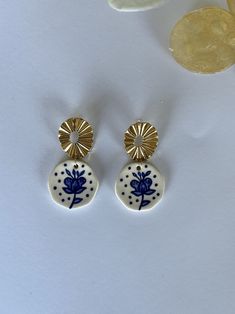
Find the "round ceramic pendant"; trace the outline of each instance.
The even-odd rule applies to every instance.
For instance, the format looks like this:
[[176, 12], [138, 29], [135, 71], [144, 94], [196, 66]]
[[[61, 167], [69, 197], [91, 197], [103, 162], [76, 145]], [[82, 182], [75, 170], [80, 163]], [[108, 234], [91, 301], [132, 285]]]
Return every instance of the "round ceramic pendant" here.
[[164, 0], [108, 0], [108, 2], [112, 8], [113, 8], [120, 11], [141, 11], [151, 9], [158, 6], [164, 2]]
[[117, 196], [126, 207], [133, 210], [147, 210], [151, 209], [161, 201], [164, 191], [164, 179], [156, 168], [152, 165], [146, 162], [138, 163], [140, 162], [134, 162], [125, 166], [117, 179], [115, 188]]
[[98, 181], [94, 173], [90, 167], [84, 161], [79, 161], [67, 160], [57, 166], [51, 174], [49, 178], [49, 190], [54, 201], [59, 204], [70, 209], [74, 208], [78, 208], [86, 205], [90, 203], [93, 199], [97, 191], [98, 187]]

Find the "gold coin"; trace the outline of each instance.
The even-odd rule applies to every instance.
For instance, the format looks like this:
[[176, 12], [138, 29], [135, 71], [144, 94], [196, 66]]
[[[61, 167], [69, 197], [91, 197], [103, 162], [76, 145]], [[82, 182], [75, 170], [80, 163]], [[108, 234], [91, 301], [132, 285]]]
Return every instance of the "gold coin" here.
[[213, 73], [221, 71], [229, 67], [235, 63], [235, 19], [233, 15], [225, 10], [217, 7], [206, 7], [189, 13], [182, 18], [175, 26], [171, 34], [170, 43], [170, 49], [176, 61], [184, 67], [192, 72], [205, 73]]
[[227, 0], [228, 6], [230, 11], [234, 14], [235, 14], [235, 0]]

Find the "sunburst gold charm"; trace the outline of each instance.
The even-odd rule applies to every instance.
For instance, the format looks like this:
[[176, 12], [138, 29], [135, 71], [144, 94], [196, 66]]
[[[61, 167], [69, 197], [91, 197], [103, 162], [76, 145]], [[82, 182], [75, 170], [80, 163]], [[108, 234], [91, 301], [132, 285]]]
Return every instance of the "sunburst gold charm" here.
[[124, 142], [126, 151], [129, 156], [135, 161], [141, 162], [150, 158], [153, 154], [158, 144], [158, 133], [155, 127], [148, 122], [144, 122], [138, 121], [130, 126], [125, 133], [124, 138]]
[[116, 181], [115, 188], [116, 194], [118, 198], [128, 209], [135, 210], [149, 210], [159, 203], [162, 198], [164, 192], [165, 182], [158, 169], [146, 161], [152, 156], [158, 144], [158, 133], [156, 128], [148, 122], [144, 122], [138, 121], [130, 126], [124, 135], [124, 143], [126, 151], [133, 161], [133, 162], [127, 164], [121, 171]]
[[[89, 123], [82, 118], [78, 117], [79, 118], [71, 118], [63, 122], [60, 127], [58, 136], [61, 144], [62, 149], [73, 159], [77, 160], [83, 158], [88, 154], [92, 147], [93, 143], [93, 129]], [[74, 132], [77, 136], [76, 141], [71, 141], [71, 137]]]
[[82, 158], [86, 156], [91, 149], [93, 144], [93, 129], [89, 123], [82, 118], [78, 117], [79, 118], [71, 118], [62, 123], [59, 129], [58, 137], [62, 148], [72, 159], [64, 161], [55, 167], [49, 177], [48, 184], [49, 191], [53, 200], [58, 204], [67, 208], [72, 209], [82, 207], [90, 203], [95, 196], [99, 185], [96, 175], [92, 169]]

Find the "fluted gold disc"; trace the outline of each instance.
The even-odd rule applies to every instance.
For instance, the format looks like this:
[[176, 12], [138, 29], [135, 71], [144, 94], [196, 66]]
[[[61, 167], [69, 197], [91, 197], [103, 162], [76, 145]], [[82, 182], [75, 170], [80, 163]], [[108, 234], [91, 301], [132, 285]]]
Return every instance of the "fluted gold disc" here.
[[[93, 129], [89, 123], [85, 120], [79, 117], [75, 118], [71, 118], [63, 122], [60, 127], [58, 135], [60, 143], [62, 148], [71, 158], [76, 160], [80, 159], [84, 157], [88, 154], [92, 147], [93, 143]], [[78, 138], [76, 142], [72, 142], [70, 137], [73, 132], [77, 132]]]
[[[124, 138], [124, 143], [127, 154], [135, 161], [141, 162], [146, 160], [150, 158], [153, 154], [158, 144], [158, 134], [157, 130], [154, 126], [147, 122], [140, 122], [138, 121], [130, 126], [125, 133]], [[138, 144], [137, 142], [140, 138], [140, 143]]]
[[229, 67], [235, 63], [235, 18], [230, 12], [218, 7], [205, 7], [191, 12], [185, 15], [175, 26], [172, 31], [170, 41], [170, 49], [175, 59], [178, 63], [192, 72], [205, 73], [213, 73], [221, 71]]

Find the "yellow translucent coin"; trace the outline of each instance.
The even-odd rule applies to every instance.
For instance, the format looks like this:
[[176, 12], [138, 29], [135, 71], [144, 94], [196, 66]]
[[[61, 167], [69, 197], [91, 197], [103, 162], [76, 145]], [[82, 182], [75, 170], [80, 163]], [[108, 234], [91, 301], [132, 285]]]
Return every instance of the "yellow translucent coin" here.
[[234, 14], [235, 14], [235, 0], [227, 0], [228, 6], [229, 6], [229, 10]]
[[176, 61], [184, 67], [193, 72], [204, 73], [213, 73], [221, 71], [229, 67], [235, 63], [235, 19], [233, 15], [226, 10], [216, 7], [207, 7], [189, 13], [182, 18], [175, 26], [171, 34], [170, 43], [170, 49]]

